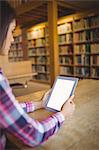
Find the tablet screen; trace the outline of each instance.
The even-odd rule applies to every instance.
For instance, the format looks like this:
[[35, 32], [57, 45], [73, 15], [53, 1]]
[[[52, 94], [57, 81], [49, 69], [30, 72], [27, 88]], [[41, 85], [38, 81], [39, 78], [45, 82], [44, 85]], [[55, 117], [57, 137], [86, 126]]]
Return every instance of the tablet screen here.
[[57, 78], [57, 79], [52, 89], [52, 92], [49, 98], [47, 105], [47, 107], [51, 108], [55, 110], [60, 111], [62, 106], [66, 101], [66, 99], [67, 101], [69, 97], [73, 94], [73, 90], [75, 86], [75, 80], [69, 80], [65, 78]]

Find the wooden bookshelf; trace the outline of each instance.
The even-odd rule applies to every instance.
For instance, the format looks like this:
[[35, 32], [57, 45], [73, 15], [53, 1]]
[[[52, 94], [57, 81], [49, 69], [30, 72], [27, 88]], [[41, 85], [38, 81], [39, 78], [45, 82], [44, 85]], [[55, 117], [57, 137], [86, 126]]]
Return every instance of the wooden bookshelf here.
[[[88, 78], [99, 79], [99, 14], [92, 13], [90, 14], [83, 13], [79, 14], [75, 14], [68, 16], [60, 18], [57, 23], [58, 35], [58, 39], [59, 57], [59, 61], [60, 75], [69, 76], [73, 76], [81, 78]], [[49, 40], [49, 36], [48, 27], [47, 23], [43, 23], [36, 26], [32, 27], [27, 30], [28, 54], [28, 59], [32, 61], [32, 66], [33, 72], [37, 72], [38, 74], [33, 79], [34, 81], [38, 81], [46, 83], [50, 83], [50, 74], [51, 76], [50, 69], [50, 59]], [[14, 49], [13, 52], [10, 53], [9, 58], [12, 57], [16, 62], [16, 59], [22, 59], [23, 55], [20, 58], [17, 54], [18, 50]], [[22, 40], [21, 42], [20, 39], [18, 43], [22, 44]], [[20, 38], [21, 34], [19, 35], [15, 36]], [[15, 39], [15, 44], [17, 43]]]
[[29, 29], [28, 29], [27, 33], [28, 45], [28, 56], [31, 61], [32, 61], [32, 65], [33, 71], [36, 71], [37, 72], [37, 76], [35, 76], [33, 80], [44, 82], [50, 82], [50, 68], [49, 66], [50, 62], [49, 57], [50, 57], [49, 53], [48, 40], [48, 29], [46, 24], [40, 24], [42, 25], [38, 25]]
[[74, 66], [74, 74], [76, 77], [76, 75], [80, 77], [81, 76], [82, 78], [82, 76], [86, 78], [94, 78], [99, 79], [99, 15], [92, 14], [92, 15], [80, 17], [78, 18], [74, 17], [73, 26], [74, 49], [74, 64], [77, 66]]
[[9, 50], [9, 54], [8, 58], [9, 56], [9, 61], [12, 62], [16, 61], [20, 61], [24, 60], [23, 52], [22, 41], [23, 43], [22, 38], [22, 32], [20, 28], [18, 27], [17, 27], [13, 34], [14, 38], [14, 41], [11, 45], [10, 52]]
[[68, 19], [63, 22], [61, 21], [63, 20], [59, 21], [58, 26], [58, 39], [59, 41], [58, 40], [59, 46], [59, 59], [60, 71], [60, 75], [73, 76], [73, 71], [74, 73], [73, 68], [74, 61], [73, 58], [73, 18], [69, 19], [68, 21]]

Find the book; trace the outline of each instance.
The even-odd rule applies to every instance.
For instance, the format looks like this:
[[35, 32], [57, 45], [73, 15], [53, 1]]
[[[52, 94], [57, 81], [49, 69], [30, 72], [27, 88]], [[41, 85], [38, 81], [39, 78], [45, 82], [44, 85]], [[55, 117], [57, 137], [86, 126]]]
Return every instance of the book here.
[[94, 65], [99, 66], [99, 55], [95, 55], [91, 56], [91, 65]]
[[68, 32], [71, 32], [72, 30], [72, 24], [70, 23], [65, 23], [58, 26], [58, 34], [64, 34]]
[[60, 74], [63, 75], [72, 75], [73, 73], [73, 68], [71, 67], [67, 67], [61, 66], [60, 69]]
[[75, 75], [77, 75], [83, 77], [88, 77], [90, 74], [90, 69], [87, 67], [76, 67], [75, 70]]
[[99, 54], [99, 44], [97, 43], [91, 44], [91, 48], [90, 46], [91, 52], [93, 54]]
[[94, 68], [96, 67], [92, 68], [92, 77], [94, 78], [96, 78], [94, 77], [99, 78], [99, 67]]

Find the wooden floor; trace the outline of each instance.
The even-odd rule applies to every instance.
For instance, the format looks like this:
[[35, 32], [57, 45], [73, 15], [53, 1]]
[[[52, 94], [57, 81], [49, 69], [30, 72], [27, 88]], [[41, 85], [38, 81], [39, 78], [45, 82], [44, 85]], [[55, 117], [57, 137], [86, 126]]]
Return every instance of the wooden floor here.
[[36, 148], [31, 148], [34, 150], [99, 150], [99, 80], [80, 80], [77, 88], [76, 91], [75, 97], [76, 109], [74, 114], [73, 117], [68, 120], [66, 120], [58, 133], [52, 137], [46, 142], [40, 146]]

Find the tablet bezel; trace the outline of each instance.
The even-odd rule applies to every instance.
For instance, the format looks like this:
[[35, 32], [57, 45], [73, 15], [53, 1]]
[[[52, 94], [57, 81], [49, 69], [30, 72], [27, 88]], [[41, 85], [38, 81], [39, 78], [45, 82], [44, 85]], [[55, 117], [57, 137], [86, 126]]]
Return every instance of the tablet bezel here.
[[[55, 85], [58, 79], [72, 80], [71, 81], [75, 81], [74, 86], [73, 86], [70, 96], [72, 96], [73, 95], [79, 79], [74, 77], [57, 76], [52, 87], [52, 89], [50, 94], [46, 102], [45, 107], [48, 110], [53, 112], [59, 112], [59, 110], [53, 109], [53, 108], [47, 106], [48, 103], [52, 93], [53, 92]], [[60, 111], [61, 111], [61, 110]]]

